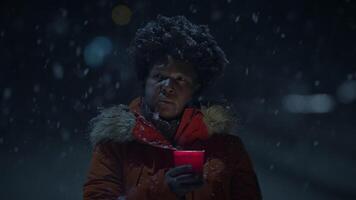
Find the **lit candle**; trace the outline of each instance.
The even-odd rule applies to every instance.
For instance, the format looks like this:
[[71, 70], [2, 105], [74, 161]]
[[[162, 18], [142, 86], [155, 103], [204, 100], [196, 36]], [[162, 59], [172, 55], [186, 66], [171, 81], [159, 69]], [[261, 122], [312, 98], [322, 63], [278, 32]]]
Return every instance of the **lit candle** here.
[[193, 166], [192, 167], [193, 172], [202, 173], [203, 169], [204, 159], [205, 151], [203, 150], [177, 150], [173, 152], [174, 156], [174, 162], [175, 166], [185, 165], [189, 164]]

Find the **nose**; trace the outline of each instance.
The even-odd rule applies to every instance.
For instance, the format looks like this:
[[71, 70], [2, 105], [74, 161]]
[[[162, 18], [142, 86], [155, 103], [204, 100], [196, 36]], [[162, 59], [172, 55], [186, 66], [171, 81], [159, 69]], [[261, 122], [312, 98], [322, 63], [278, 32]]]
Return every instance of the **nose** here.
[[163, 81], [162, 86], [162, 91], [165, 95], [170, 94], [174, 94], [175, 91], [174, 86], [174, 80], [170, 79], [172, 78], [167, 78], [167, 79]]

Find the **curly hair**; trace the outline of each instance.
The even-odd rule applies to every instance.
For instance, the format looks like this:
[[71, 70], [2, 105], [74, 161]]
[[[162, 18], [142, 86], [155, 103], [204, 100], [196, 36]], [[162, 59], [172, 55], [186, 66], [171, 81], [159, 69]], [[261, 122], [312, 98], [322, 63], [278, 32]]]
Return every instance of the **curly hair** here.
[[160, 59], [167, 55], [171, 56], [175, 59], [191, 63], [194, 67], [195, 72], [197, 73], [198, 81], [201, 85], [201, 89], [209, 85], [222, 75], [225, 67], [229, 62], [226, 58], [225, 54], [210, 33], [208, 26], [192, 24], [187, 18], [183, 16], [167, 17], [159, 15], [155, 21], [150, 21], [147, 25], [142, 28], [138, 29], [129, 49], [129, 52], [139, 80], [144, 81], [153, 65]]

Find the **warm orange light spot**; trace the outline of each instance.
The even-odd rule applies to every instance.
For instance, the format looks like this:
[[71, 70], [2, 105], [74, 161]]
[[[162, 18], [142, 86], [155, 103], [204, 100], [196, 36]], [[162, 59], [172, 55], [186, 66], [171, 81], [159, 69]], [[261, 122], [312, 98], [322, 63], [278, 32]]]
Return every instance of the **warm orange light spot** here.
[[118, 5], [114, 7], [112, 11], [112, 18], [115, 24], [120, 25], [125, 25], [129, 23], [131, 19], [132, 13], [132, 11], [127, 6], [123, 5]]

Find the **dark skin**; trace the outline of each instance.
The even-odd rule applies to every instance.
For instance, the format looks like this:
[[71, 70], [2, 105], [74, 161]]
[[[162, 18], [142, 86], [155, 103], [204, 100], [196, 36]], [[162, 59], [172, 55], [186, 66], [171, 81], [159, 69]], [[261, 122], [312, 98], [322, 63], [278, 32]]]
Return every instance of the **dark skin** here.
[[159, 114], [160, 118], [168, 121], [174, 119], [178, 118], [182, 113], [186, 105], [191, 99], [195, 91], [199, 88], [199, 84], [196, 83], [196, 75], [191, 64], [181, 61], [176, 60], [170, 56], [167, 56], [167, 59], [162, 63], [158, 63], [153, 66], [146, 80], [145, 85], [145, 100], [149, 105], [151, 110]]
[[[189, 63], [177, 60], [168, 55], [166, 61], [156, 63], [150, 71], [145, 83], [145, 92], [144, 99], [152, 111], [158, 114], [160, 118], [169, 121], [180, 117], [186, 105], [192, 98], [194, 94], [199, 88], [200, 86], [197, 82], [197, 76], [192, 65]], [[165, 176], [165, 180], [172, 192], [176, 194], [179, 199], [184, 199], [186, 194], [195, 190], [202, 186], [204, 183], [201, 174], [193, 173], [191, 165], [184, 165], [176, 167], [169, 169]]]

